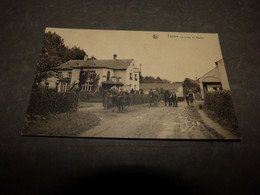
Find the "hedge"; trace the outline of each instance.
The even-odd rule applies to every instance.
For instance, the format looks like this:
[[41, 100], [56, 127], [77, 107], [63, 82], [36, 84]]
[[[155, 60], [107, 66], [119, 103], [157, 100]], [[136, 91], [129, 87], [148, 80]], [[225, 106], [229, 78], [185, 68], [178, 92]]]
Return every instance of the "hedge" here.
[[80, 91], [79, 93], [79, 97], [80, 101], [89, 101], [92, 97], [93, 99], [93, 95], [92, 92], [88, 91]]
[[35, 88], [34, 90], [33, 88], [31, 95], [27, 112], [29, 114], [38, 114], [42, 115], [50, 113], [56, 113], [73, 112], [77, 110], [79, 96], [77, 92], [70, 92], [66, 93], [49, 91], [45, 89], [39, 88]]
[[226, 90], [222, 90], [224, 91], [219, 91], [209, 92], [205, 94], [205, 101], [204, 106], [207, 107], [205, 108], [214, 112], [219, 116], [224, 119], [226, 119], [230, 121], [236, 121], [236, 117], [234, 107], [233, 102], [230, 91]]

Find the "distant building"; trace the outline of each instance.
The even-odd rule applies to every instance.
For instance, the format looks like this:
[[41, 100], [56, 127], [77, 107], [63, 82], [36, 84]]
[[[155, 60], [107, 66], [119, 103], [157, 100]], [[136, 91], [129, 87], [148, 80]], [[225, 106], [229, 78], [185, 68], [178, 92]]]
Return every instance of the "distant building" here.
[[[117, 59], [117, 55], [113, 55], [113, 59], [101, 60], [88, 59], [88, 56], [85, 56], [84, 60], [71, 60], [57, 67], [54, 71], [56, 74], [48, 78], [45, 83], [48, 88], [55, 88], [59, 92], [65, 92], [69, 90], [73, 83], [79, 83], [80, 70], [89, 74], [97, 74], [100, 78], [98, 82], [98, 87], [109, 88], [113, 86], [124, 86], [130, 89], [139, 90], [140, 86], [139, 79], [140, 69], [135, 63], [134, 59]], [[84, 85], [83, 83], [81, 90], [86, 91], [93, 91], [93, 81], [88, 79]]]
[[152, 89], [154, 90], [157, 89], [160, 91], [162, 87], [164, 91], [167, 90], [169, 90], [171, 92], [175, 92], [178, 97], [183, 97], [183, 82], [177, 82], [175, 83], [141, 83], [140, 85], [140, 89], [143, 90], [144, 94], [149, 94], [149, 90]]
[[205, 93], [209, 91], [213, 91], [225, 89], [226, 90], [230, 90], [229, 84], [228, 80], [224, 63], [223, 58], [215, 63], [216, 65], [216, 67], [205, 74], [201, 77], [200, 76], [199, 80], [201, 91], [201, 95], [204, 100], [205, 94]]

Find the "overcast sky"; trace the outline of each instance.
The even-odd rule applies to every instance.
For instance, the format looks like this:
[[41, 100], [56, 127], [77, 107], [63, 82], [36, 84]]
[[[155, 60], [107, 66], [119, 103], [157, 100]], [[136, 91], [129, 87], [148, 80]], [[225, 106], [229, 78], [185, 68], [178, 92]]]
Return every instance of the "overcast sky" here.
[[48, 31], [55, 32], [61, 36], [64, 40], [65, 45], [71, 47], [76, 46], [81, 48], [90, 56], [94, 55], [98, 59], [113, 59], [113, 54], [117, 54], [118, 59], [134, 59], [137, 65], [142, 64], [142, 76], [158, 76], [163, 79], [167, 79], [171, 81], [182, 81], [186, 78], [196, 79], [195, 78], [200, 77], [215, 67], [215, 62], [222, 58], [218, 35], [213, 33], [191, 33], [169, 32], [136, 31], [123, 31], [101, 30], [88, 30], [56, 28], [46, 28], [46, 32]]

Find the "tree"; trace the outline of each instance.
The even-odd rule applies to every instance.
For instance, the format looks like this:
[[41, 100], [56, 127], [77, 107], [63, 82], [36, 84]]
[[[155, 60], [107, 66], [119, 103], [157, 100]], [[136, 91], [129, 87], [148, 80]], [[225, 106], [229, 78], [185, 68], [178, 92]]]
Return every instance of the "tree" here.
[[64, 40], [62, 37], [55, 33], [53, 33], [49, 31], [44, 34], [43, 41], [43, 45], [38, 63], [37, 62], [36, 75], [34, 81], [34, 86], [38, 87], [39, 86], [40, 86], [42, 81], [46, 80], [47, 78], [53, 74], [52, 70], [53, 70], [59, 65], [68, 61], [72, 59], [84, 59], [85, 54], [86, 55], [85, 51], [76, 46], [71, 48], [71, 49], [64, 44]]
[[195, 92], [200, 92], [200, 86], [198, 82], [189, 78], [185, 78], [184, 83], [183, 81], [183, 85], [184, 91], [190, 90], [190, 89], [194, 91]]
[[43, 80], [47, 79], [47, 77], [51, 75], [50, 70], [51, 70], [63, 62], [63, 53], [65, 52], [66, 48], [64, 44], [64, 40], [58, 35], [55, 33], [48, 32], [44, 34], [43, 42], [43, 46], [41, 51], [39, 60], [37, 64], [36, 72], [36, 76], [34, 81], [34, 85], [39, 86]]
[[88, 57], [88, 60], [97, 60], [97, 58], [96, 57], [92, 55], [89, 59]]
[[143, 83], [170, 83], [170, 81], [166, 79], [161, 79], [159, 76], [155, 78], [152, 76], [148, 76], [142, 77], [144, 76], [141, 77], [140, 75], [140, 82]]
[[74, 46], [74, 48], [73, 46], [70, 50], [67, 46], [66, 49], [64, 56], [65, 60], [64, 60], [65, 62], [71, 60], [79, 60], [84, 59], [85, 54], [86, 55], [85, 51], [81, 49], [78, 47]]
[[139, 80], [141, 84], [142, 83], [144, 82], [144, 78], [140, 72], [139, 76]]

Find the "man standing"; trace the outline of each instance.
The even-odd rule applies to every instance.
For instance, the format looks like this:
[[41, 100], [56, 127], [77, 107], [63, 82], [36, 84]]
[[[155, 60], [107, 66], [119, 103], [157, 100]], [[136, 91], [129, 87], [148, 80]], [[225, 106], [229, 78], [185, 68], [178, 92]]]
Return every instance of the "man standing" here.
[[191, 107], [193, 107], [194, 99], [195, 99], [194, 96], [195, 96], [192, 90], [190, 90], [189, 93], [189, 99]]
[[117, 102], [117, 98], [118, 92], [115, 90], [111, 90], [111, 96], [112, 108], [113, 106], [112, 112], [116, 111], [115, 110], [115, 109]]
[[187, 89], [185, 97], [188, 107], [189, 105], [189, 91]]
[[153, 93], [152, 89], [150, 89], [149, 93], [149, 97], [150, 107], [152, 105], [153, 99]]
[[178, 102], [178, 98], [175, 92], [174, 91], [173, 98], [173, 106], [177, 107]]
[[125, 98], [125, 93], [121, 87], [119, 94], [118, 95], [118, 102], [117, 100], [118, 104], [118, 111], [121, 112], [121, 111], [124, 112]]

